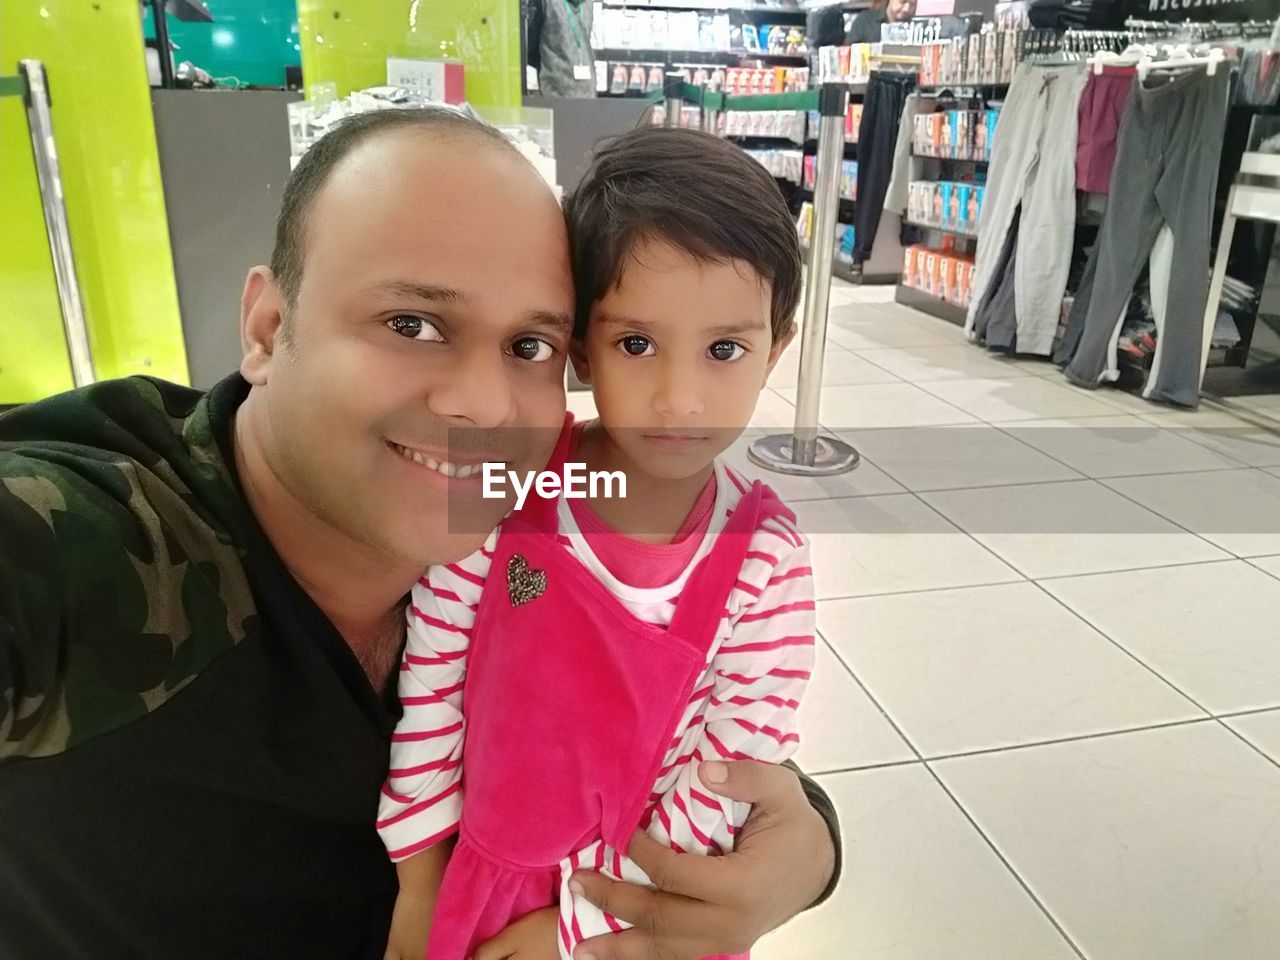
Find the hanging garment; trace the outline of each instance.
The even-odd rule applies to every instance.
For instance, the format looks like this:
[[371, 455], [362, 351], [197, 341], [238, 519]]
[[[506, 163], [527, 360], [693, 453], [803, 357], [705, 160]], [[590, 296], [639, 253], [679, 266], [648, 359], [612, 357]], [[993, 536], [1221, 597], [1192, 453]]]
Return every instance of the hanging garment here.
[[913, 92], [907, 96], [900, 120], [894, 152], [892, 174], [886, 193], [883, 209], [905, 218], [908, 206], [910, 183], [917, 178], [914, 168], [918, 163], [912, 156], [912, 143], [915, 117], [920, 113], [921, 95]]
[[1137, 75], [1136, 68], [1104, 67], [1101, 75], [1090, 71], [1080, 101], [1078, 119], [1078, 141], [1076, 155], [1076, 188], [1087, 192], [1107, 194], [1115, 161], [1117, 137], [1124, 110]]
[[1157, 346], [1144, 397], [1192, 407], [1198, 405], [1204, 313], [1208, 294], [1210, 229], [1231, 74], [1224, 68], [1210, 75], [1201, 67], [1170, 75], [1154, 75], [1134, 86], [1121, 127], [1107, 213], [1100, 228], [1096, 266], [1083, 332], [1065, 373], [1074, 384], [1091, 387], [1113, 378], [1115, 345], [1125, 305], [1145, 261], [1151, 256], [1158, 235], [1166, 225], [1171, 235], [1171, 252], [1152, 261], [1152, 296], [1158, 331]]
[[1051, 354], [1070, 265], [1075, 223], [1075, 165], [1078, 105], [1085, 79], [1083, 63], [1052, 65], [1024, 63], [1019, 67], [998, 120], [979, 228], [972, 298], [965, 331], [973, 339], [980, 337], [976, 325], [977, 312], [996, 276], [1000, 254], [1017, 210], [1021, 208], [1016, 257], [1013, 264], [1017, 323], [1016, 352], [1046, 356]]
[[975, 317], [975, 331], [978, 337], [990, 350], [1011, 353], [1016, 353], [1017, 317], [1014, 287], [1016, 263], [1019, 214], [1016, 212], [995, 270], [996, 280], [990, 284]]
[[869, 81], [859, 130], [857, 199], [855, 209], [855, 246], [852, 260], [858, 264], [870, 259], [890, 181], [893, 175], [900, 124], [907, 98], [916, 85], [914, 76], [876, 71], [872, 73]]

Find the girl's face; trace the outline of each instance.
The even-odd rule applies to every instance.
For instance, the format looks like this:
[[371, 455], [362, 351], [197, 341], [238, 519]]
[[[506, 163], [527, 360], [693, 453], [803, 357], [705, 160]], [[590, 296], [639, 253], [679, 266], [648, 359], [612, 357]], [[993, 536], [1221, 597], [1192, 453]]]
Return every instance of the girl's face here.
[[652, 239], [637, 244], [617, 283], [593, 307], [584, 341], [574, 344], [573, 361], [579, 378], [592, 386], [602, 427], [632, 467], [659, 479], [686, 479], [703, 471], [738, 438], [749, 421], [767, 377], [792, 335], [774, 344], [771, 329], [771, 287], [751, 267], [740, 261], [703, 263], [664, 240]]

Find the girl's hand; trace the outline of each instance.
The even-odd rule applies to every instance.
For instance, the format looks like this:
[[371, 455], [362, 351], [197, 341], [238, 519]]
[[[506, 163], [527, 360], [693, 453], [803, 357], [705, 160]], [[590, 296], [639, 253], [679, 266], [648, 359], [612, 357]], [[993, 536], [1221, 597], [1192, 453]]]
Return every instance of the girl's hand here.
[[509, 926], [500, 934], [477, 949], [469, 960], [559, 960], [558, 936], [559, 907], [554, 906], [539, 910], [527, 915]]

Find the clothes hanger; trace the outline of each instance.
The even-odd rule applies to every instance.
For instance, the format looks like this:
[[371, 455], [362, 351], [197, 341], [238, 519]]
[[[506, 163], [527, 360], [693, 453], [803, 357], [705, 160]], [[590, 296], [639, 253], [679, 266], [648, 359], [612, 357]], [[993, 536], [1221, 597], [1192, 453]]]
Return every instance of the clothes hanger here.
[[1172, 69], [1205, 66], [1208, 75], [1214, 75], [1219, 64], [1224, 62], [1225, 58], [1221, 48], [1211, 47], [1203, 57], [1192, 54], [1188, 45], [1182, 44], [1174, 47], [1165, 59], [1153, 59], [1145, 56], [1138, 64], [1138, 73], [1141, 81], [1145, 81], [1151, 69]]

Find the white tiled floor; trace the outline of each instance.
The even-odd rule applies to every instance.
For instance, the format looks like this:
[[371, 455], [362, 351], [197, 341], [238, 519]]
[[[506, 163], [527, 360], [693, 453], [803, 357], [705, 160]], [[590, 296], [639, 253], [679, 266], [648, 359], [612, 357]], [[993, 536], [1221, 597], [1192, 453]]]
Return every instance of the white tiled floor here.
[[[768, 937], [752, 955], [761, 960], [1276, 960], [1280, 949], [1280, 397], [1179, 412], [1110, 390], [1078, 391], [1043, 361], [994, 359], [966, 342], [957, 328], [891, 303], [891, 290], [835, 285], [821, 422], [860, 449], [863, 465], [845, 477], [816, 480], [765, 476], [795, 508], [813, 543], [821, 637], [817, 673], [804, 706], [800, 761], [824, 783], [841, 810], [846, 838], [846, 878], [832, 901]], [[797, 357], [779, 365], [754, 422], [769, 430], [791, 428]], [[744, 443], [733, 459], [748, 469]]]

